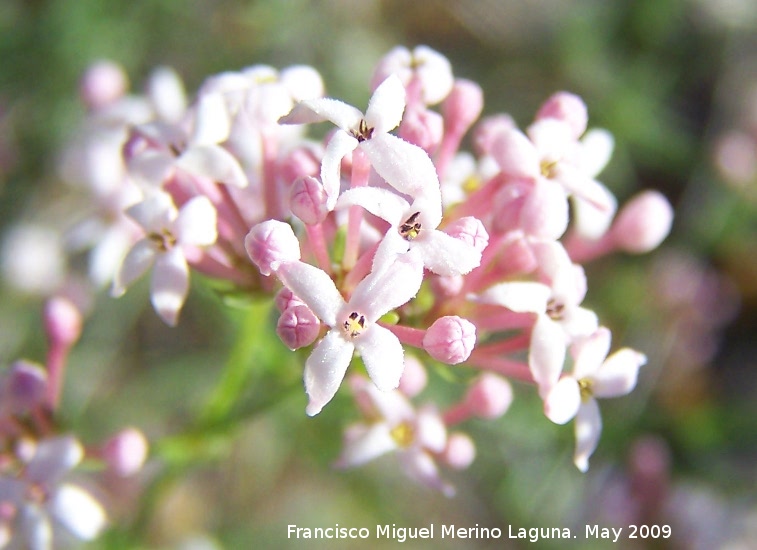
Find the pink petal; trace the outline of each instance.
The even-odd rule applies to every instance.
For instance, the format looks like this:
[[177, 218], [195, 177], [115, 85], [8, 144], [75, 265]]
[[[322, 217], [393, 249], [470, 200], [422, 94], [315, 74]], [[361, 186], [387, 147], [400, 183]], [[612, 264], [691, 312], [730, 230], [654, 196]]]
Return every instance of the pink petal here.
[[318, 318], [330, 327], [335, 327], [337, 315], [345, 305], [344, 300], [330, 276], [322, 270], [312, 265], [302, 262], [283, 262], [276, 272], [276, 274], [284, 285], [313, 311]]
[[151, 281], [151, 301], [156, 312], [170, 326], [176, 325], [179, 312], [185, 302], [189, 287], [189, 269], [183, 253], [179, 247], [174, 247], [166, 252], [157, 255]]
[[327, 403], [333, 398], [340, 386], [352, 358], [355, 347], [352, 342], [346, 341], [338, 328], [328, 332], [316, 346], [306, 362], [304, 373], [304, 385], [309, 398], [309, 403], [306, 408], [306, 412], [310, 417], [318, 414]]
[[397, 444], [390, 432], [390, 426], [385, 422], [368, 425], [362, 424], [351, 426], [345, 433], [342, 452], [335, 463], [335, 467], [342, 468], [360, 466], [382, 455], [397, 449]]
[[566, 352], [566, 342], [564, 333], [561, 327], [545, 315], [539, 315], [532, 331], [529, 353], [529, 366], [534, 379], [539, 387], [539, 392], [543, 397], [557, 381], [562, 371]]
[[369, 102], [365, 115], [365, 120], [368, 126], [374, 128], [375, 133], [383, 133], [388, 132], [397, 127], [400, 123], [405, 107], [405, 103], [406, 95], [405, 88], [398, 76], [392, 74], [382, 82], [375, 90]]
[[634, 350], [627, 348], [623, 348], [610, 355], [594, 375], [593, 380], [593, 394], [599, 398], [616, 397], [628, 394], [636, 385], [639, 368], [648, 362], [646, 356]]
[[553, 422], [562, 426], [576, 416], [581, 404], [581, 397], [579, 385], [575, 378], [567, 376], [559, 380], [548, 393], [544, 402], [544, 411], [546, 416]]
[[595, 450], [598, 444], [602, 428], [602, 421], [598, 405], [596, 399], [590, 399], [581, 405], [576, 416], [574, 429], [575, 427], [576, 446], [574, 454], [574, 463], [579, 470], [583, 472], [587, 471], [589, 466], [588, 460]]
[[359, 144], [369, 159], [374, 170], [388, 183], [400, 192], [414, 196], [420, 193], [437, 194], [441, 196], [439, 180], [433, 163], [426, 152], [421, 148], [411, 144], [394, 135], [386, 133], [380, 133]]
[[118, 297], [124, 294], [127, 287], [144, 274], [153, 263], [156, 253], [155, 245], [148, 239], [142, 239], [135, 244], [126, 255], [120, 268], [115, 274], [111, 293], [114, 297]]
[[397, 257], [395, 261], [388, 267], [380, 272], [374, 272], [370, 274], [357, 285], [349, 302], [349, 309], [362, 312], [366, 317], [368, 321], [373, 322], [386, 313], [406, 303], [415, 296], [420, 288], [423, 278], [423, 267], [421, 259], [411, 251]]
[[397, 388], [404, 368], [404, 351], [397, 337], [384, 327], [374, 324], [362, 334], [354, 339], [355, 348], [359, 351], [369, 376], [378, 389], [382, 391], [388, 391]]
[[537, 150], [527, 136], [513, 127], [501, 133], [494, 141], [491, 153], [504, 174], [514, 178], [537, 178], [540, 173], [540, 162]]
[[417, 248], [423, 261], [424, 266], [434, 273], [442, 276], [465, 275], [480, 265], [481, 253], [467, 243], [438, 230], [433, 230], [425, 232], [421, 231], [421, 236], [410, 246]]
[[357, 147], [359, 143], [357, 139], [345, 131], [337, 131], [330, 140], [323, 155], [321, 167], [321, 178], [327, 197], [327, 206], [329, 210], [333, 210], [338, 199], [341, 187], [341, 163], [343, 158]]
[[217, 182], [238, 187], [244, 187], [248, 185], [248, 180], [237, 159], [228, 151], [219, 145], [198, 145], [190, 148], [177, 159], [176, 165], [190, 174], [202, 176]]
[[196, 196], [185, 203], [180, 210], [174, 225], [174, 233], [179, 243], [200, 246], [208, 246], [214, 244], [217, 238], [217, 214], [215, 208], [206, 196]]
[[605, 327], [600, 327], [598, 330], [588, 337], [578, 341], [571, 348], [571, 353], [574, 358], [574, 367], [573, 371], [576, 379], [580, 379], [595, 375], [609, 353], [611, 342], [611, 331]]

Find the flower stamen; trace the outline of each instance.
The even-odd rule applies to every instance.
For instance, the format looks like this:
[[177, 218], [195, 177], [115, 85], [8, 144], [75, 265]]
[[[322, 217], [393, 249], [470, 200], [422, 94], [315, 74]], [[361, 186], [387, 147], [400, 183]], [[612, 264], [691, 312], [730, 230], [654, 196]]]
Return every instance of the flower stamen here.
[[353, 130], [352, 129], [351, 134], [359, 141], [357, 142], [362, 142], [371, 138], [373, 134], [374, 129], [373, 127], [369, 127], [365, 119], [361, 119], [357, 131]]
[[420, 217], [420, 212], [414, 212], [399, 228], [399, 234], [406, 240], [410, 241], [416, 238], [421, 231], [422, 225], [418, 220], [419, 215]]
[[352, 312], [345, 321], [343, 325], [345, 331], [352, 339], [362, 333], [365, 329], [365, 316], [356, 312]]
[[414, 435], [413, 427], [407, 422], [403, 422], [391, 429], [390, 434], [392, 438], [400, 448], [407, 448], [413, 443]]
[[148, 235], [148, 239], [156, 246], [159, 251], [166, 252], [172, 248], [177, 243], [177, 239], [168, 229], [162, 229], [160, 233], [157, 232], [153, 232]]

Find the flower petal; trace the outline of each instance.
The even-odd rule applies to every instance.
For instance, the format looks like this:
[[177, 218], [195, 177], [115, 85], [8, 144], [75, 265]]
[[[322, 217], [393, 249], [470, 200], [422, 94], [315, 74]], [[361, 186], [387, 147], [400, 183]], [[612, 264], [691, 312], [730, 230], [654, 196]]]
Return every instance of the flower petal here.
[[238, 187], [245, 187], [248, 183], [247, 178], [238, 161], [229, 151], [218, 145], [198, 145], [190, 148], [179, 157], [176, 162], [176, 166], [191, 174], [205, 177], [217, 182]]
[[427, 232], [414, 242], [410, 246], [418, 249], [425, 267], [436, 274], [444, 276], [465, 275], [480, 265], [481, 253], [468, 243], [437, 230], [432, 230]]
[[142, 239], [135, 244], [126, 255], [120, 268], [116, 273], [113, 282], [111, 293], [114, 297], [118, 297], [124, 294], [127, 287], [146, 272], [152, 264], [156, 254], [156, 250], [154, 244], [148, 239]]
[[71, 484], [63, 484], [53, 495], [47, 506], [52, 517], [80, 540], [92, 540], [104, 529], [107, 520], [105, 512], [100, 503], [86, 491], [81, 488]]
[[372, 166], [377, 173], [392, 186], [399, 191], [415, 197], [418, 193], [441, 196], [439, 180], [434, 164], [424, 150], [391, 134], [385, 133], [380, 133], [360, 143], [362, 149], [371, 162]]
[[365, 120], [369, 128], [374, 128], [374, 132], [379, 133], [389, 132], [400, 124], [405, 107], [406, 101], [406, 93], [404, 85], [398, 76], [393, 74], [384, 80], [375, 90], [369, 102], [365, 115]]
[[443, 481], [440, 476], [436, 463], [428, 453], [419, 449], [411, 449], [410, 451], [398, 453], [400, 463], [406, 475], [426, 486], [442, 492], [445, 496], [450, 497], [454, 496], [455, 490], [453, 486]]
[[78, 440], [72, 436], [65, 435], [45, 439], [38, 443], [33, 458], [27, 466], [26, 476], [29, 481], [47, 486], [53, 486], [58, 483], [60, 479], [76, 466], [83, 459], [84, 451]]
[[194, 130], [190, 140], [193, 145], [208, 145], [221, 143], [229, 137], [231, 126], [231, 118], [228, 111], [222, 94], [218, 93], [210, 93], [199, 96], [194, 115]]
[[576, 446], [574, 454], [574, 463], [580, 471], [585, 472], [588, 470], [588, 459], [592, 455], [598, 444], [602, 428], [602, 421], [597, 401], [594, 399], [590, 399], [581, 405], [576, 416], [574, 425], [576, 441]]
[[23, 535], [20, 537], [24, 542], [23, 548], [28, 548], [32, 550], [48, 550], [53, 548], [53, 529], [49, 519], [45, 511], [35, 504], [26, 504], [20, 508], [18, 513], [19, 517], [17, 521], [21, 528]]
[[302, 101], [296, 104], [290, 113], [278, 120], [280, 124], [304, 124], [330, 121], [343, 130], [348, 132], [357, 129], [364, 114], [356, 108], [339, 100], [331, 98], [316, 98]]
[[504, 174], [514, 178], [537, 178], [540, 172], [539, 155], [534, 145], [527, 136], [518, 129], [513, 128], [503, 132], [493, 143], [491, 153]]
[[590, 177], [596, 177], [604, 168], [608, 163], [612, 155], [614, 147], [614, 138], [611, 132], [605, 129], [595, 128], [586, 132], [581, 139], [581, 146], [579, 152], [579, 164], [582, 170]]
[[353, 355], [355, 346], [344, 338], [338, 329], [329, 331], [316, 346], [306, 362], [304, 373], [304, 385], [309, 398], [309, 402], [306, 408], [306, 412], [310, 417], [318, 414], [327, 403], [333, 398], [340, 386]]
[[376, 250], [372, 263], [372, 273], [378, 273], [392, 266], [399, 256], [408, 252], [410, 247], [408, 242], [399, 234], [394, 226], [384, 236]]
[[334, 465], [339, 468], [345, 468], [359, 466], [396, 449], [398, 445], [391, 435], [389, 425], [383, 422], [369, 425], [359, 424], [348, 427], [345, 433], [342, 452]]
[[200, 246], [208, 246], [214, 244], [217, 238], [217, 215], [216, 210], [210, 201], [206, 196], [196, 196], [185, 203], [180, 210], [174, 225], [174, 233], [179, 243]]
[[402, 216], [407, 213], [410, 207], [409, 203], [396, 193], [387, 189], [372, 187], [360, 187], [345, 191], [339, 198], [336, 207], [341, 208], [356, 205], [360, 206], [372, 214], [381, 218], [388, 222], [393, 226], [398, 227], [403, 220]]
[[379, 272], [373, 272], [360, 282], [356, 287], [349, 302], [349, 308], [363, 313], [368, 321], [373, 322], [386, 313], [406, 303], [415, 296], [420, 288], [423, 278], [423, 266], [420, 257], [411, 251], [397, 257], [394, 262], [385, 269]]
[[579, 385], [575, 378], [567, 376], [561, 379], [551, 388], [544, 401], [544, 413], [551, 421], [557, 424], [562, 425], [566, 423], [575, 417], [581, 405], [581, 397]]
[[330, 327], [335, 327], [337, 315], [345, 305], [345, 301], [331, 278], [326, 272], [312, 265], [302, 262], [283, 262], [275, 273], [284, 285], [313, 311], [318, 318]]
[[514, 312], [545, 313], [552, 290], [546, 285], [537, 282], [519, 281], [496, 284], [474, 298], [477, 302], [504, 306]]
[[583, 378], [595, 375], [609, 353], [611, 342], [611, 331], [605, 327], [601, 327], [591, 335], [577, 342], [571, 346], [571, 353], [574, 358], [574, 376], [579, 380]]
[[645, 355], [629, 348], [623, 348], [610, 355], [594, 375], [592, 388], [595, 396], [601, 398], [622, 396], [628, 394], [636, 385], [639, 368], [648, 362]]
[[178, 320], [178, 314], [184, 304], [189, 288], [189, 268], [182, 251], [179, 247], [175, 247], [165, 252], [157, 255], [151, 281], [151, 301], [156, 312], [169, 326], [175, 326]]
[[343, 158], [357, 147], [359, 143], [357, 139], [345, 131], [337, 131], [330, 140], [324, 152], [321, 165], [321, 178], [327, 197], [327, 206], [329, 210], [333, 210], [338, 199], [341, 188], [341, 163]]
[[566, 351], [566, 344], [564, 332], [560, 326], [545, 315], [539, 315], [532, 331], [529, 354], [529, 368], [539, 388], [540, 395], [544, 397], [558, 380], [563, 368]]
[[137, 222], [147, 233], [154, 232], [159, 233], [170, 225], [177, 216], [177, 210], [170, 195], [161, 191], [152, 194], [142, 201], [133, 205], [126, 209], [126, 214]]
[[356, 348], [360, 353], [370, 378], [379, 390], [388, 391], [397, 388], [404, 368], [404, 352], [401, 344], [396, 336], [387, 329], [379, 325], [374, 325], [353, 340]]
[[559, 322], [565, 333], [570, 341], [583, 337], [589, 336], [597, 330], [598, 326], [598, 318], [595, 312], [588, 309], [580, 307], [568, 307], [563, 310], [562, 317]]

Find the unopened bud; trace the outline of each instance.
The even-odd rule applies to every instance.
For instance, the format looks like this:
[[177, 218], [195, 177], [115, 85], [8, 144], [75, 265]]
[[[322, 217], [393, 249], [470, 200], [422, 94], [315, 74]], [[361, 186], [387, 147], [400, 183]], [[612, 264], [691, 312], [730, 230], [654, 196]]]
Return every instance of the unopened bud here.
[[448, 225], [445, 229], [446, 233], [472, 246], [476, 251], [481, 252], [485, 249], [489, 241], [489, 236], [482, 222], [476, 218], [471, 216], [467, 216], [455, 220]]
[[460, 432], [456, 432], [449, 435], [446, 446], [441, 457], [447, 465], [455, 469], [460, 470], [468, 468], [472, 463], [476, 455], [475, 445], [472, 439], [466, 434]]
[[293, 350], [310, 345], [314, 342], [318, 335], [320, 330], [320, 322], [310, 308], [302, 304], [298, 304], [284, 310], [279, 318], [276, 331], [281, 340], [289, 349]]
[[41, 366], [24, 360], [20, 360], [13, 363], [0, 383], [0, 410], [13, 414], [24, 414], [43, 402], [45, 398], [47, 385], [47, 375], [45, 369]]
[[620, 211], [611, 229], [614, 241], [619, 248], [630, 253], [643, 253], [655, 249], [668, 235], [671, 229], [674, 214], [671, 205], [665, 197], [657, 191], [649, 190], [640, 193], [626, 203]]
[[484, 373], [479, 377], [469, 389], [466, 395], [465, 402], [472, 413], [481, 418], [492, 419], [498, 418], [506, 412], [513, 400], [513, 391], [509, 382], [505, 379], [493, 373]]
[[399, 388], [401, 392], [409, 397], [413, 397], [419, 394], [425, 387], [428, 381], [426, 370], [422, 363], [416, 358], [412, 356], [405, 356], [405, 366], [402, 375], [400, 379]]
[[458, 364], [468, 359], [475, 345], [476, 339], [476, 328], [472, 323], [458, 316], [446, 316], [438, 319], [428, 328], [423, 339], [423, 347], [434, 359], [449, 364]]
[[463, 79], [456, 80], [450, 93], [444, 101], [442, 105], [442, 111], [444, 116], [445, 128], [447, 132], [461, 135], [467, 131], [478, 118], [482, 111], [484, 103], [483, 92], [480, 86], [474, 82]]
[[51, 345], [60, 346], [67, 348], [74, 344], [80, 337], [82, 328], [82, 320], [80, 312], [73, 303], [66, 299], [61, 297], [54, 297], [46, 303], [43, 314], [45, 330]]
[[138, 472], [145, 463], [148, 453], [149, 446], [147, 440], [142, 432], [135, 428], [127, 428], [122, 430], [110, 438], [105, 444], [103, 448], [103, 458], [111, 471], [122, 477], [130, 476]]
[[282, 287], [275, 297], [274, 302], [277, 309], [282, 312], [288, 308], [297, 305], [304, 305], [304, 302], [294, 295], [290, 289], [286, 287]]
[[89, 108], [98, 109], [107, 106], [122, 97], [128, 88], [128, 78], [122, 67], [114, 62], [107, 60], [101, 60], [90, 65], [82, 77], [79, 88], [80, 97]]
[[317, 179], [310, 176], [295, 179], [290, 191], [290, 208], [293, 214], [302, 220], [305, 224], [312, 225], [322, 222], [328, 214], [327, 197], [325, 190], [321, 182]]
[[245, 248], [250, 258], [264, 276], [267, 276], [278, 269], [282, 262], [295, 261], [301, 258], [299, 242], [292, 229], [288, 224], [277, 220], [268, 220], [253, 227], [245, 238]]
[[399, 137], [423, 149], [428, 153], [432, 153], [437, 147], [441, 141], [444, 131], [444, 122], [441, 116], [437, 113], [427, 109], [415, 108], [406, 111], [399, 129]]
[[516, 128], [516, 124], [510, 115], [504, 114], [499, 114], [486, 117], [479, 122], [473, 132], [473, 146], [477, 155], [481, 156], [490, 154], [494, 143], [498, 136], [507, 131]]
[[536, 115], [537, 120], [548, 118], [554, 118], [566, 122], [570, 127], [572, 136], [577, 140], [586, 131], [588, 120], [588, 110], [583, 100], [578, 96], [569, 92], [562, 91], [554, 94], [541, 106]]

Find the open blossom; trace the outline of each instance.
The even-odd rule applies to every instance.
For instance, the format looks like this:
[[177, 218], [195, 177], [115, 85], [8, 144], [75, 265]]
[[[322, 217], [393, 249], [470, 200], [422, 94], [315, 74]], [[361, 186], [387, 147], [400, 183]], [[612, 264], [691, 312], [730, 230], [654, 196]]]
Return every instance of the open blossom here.
[[121, 296], [130, 284], [153, 266], [151, 282], [151, 301], [156, 311], [167, 324], [175, 325], [189, 289], [189, 270], [186, 255], [193, 247], [210, 246], [215, 242], [217, 235], [215, 210], [209, 200], [203, 196], [193, 198], [177, 210], [170, 196], [159, 192], [130, 208], [126, 212], [144, 229], [145, 237], [138, 241], [127, 254], [120, 269], [115, 278], [112, 290], [114, 296]]
[[646, 363], [646, 356], [629, 348], [620, 349], [608, 357], [611, 340], [611, 333], [607, 328], [601, 327], [592, 335], [578, 341], [570, 348], [574, 361], [572, 374], [563, 376], [553, 385], [545, 398], [545, 413], [549, 419], [558, 424], [563, 424], [575, 417], [576, 447], [574, 457], [575, 464], [582, 471], [588, 470], [588, 460], [598, 444], [602, 426], [600, 413], [596, 398], [618, 397], [628, 394], [636, 385], [639, 368]]

